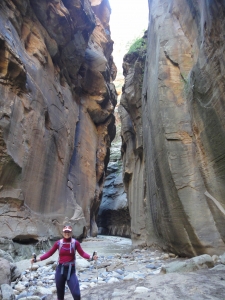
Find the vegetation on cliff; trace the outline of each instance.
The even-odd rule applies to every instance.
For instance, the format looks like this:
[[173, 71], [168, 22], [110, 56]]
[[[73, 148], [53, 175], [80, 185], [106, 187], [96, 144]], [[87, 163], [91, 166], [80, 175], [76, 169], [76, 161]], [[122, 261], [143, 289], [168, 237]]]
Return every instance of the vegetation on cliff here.
[[131, 45], [128, 51], [128, 54], [130, 54], [134, 52], [136, 52], [140, 50], [144, 47], [146, 47], [146, 45], [145, 41], [143, 37], [139, 38], [137, 38]]
[[130, 53], [138, 52], [144, 50], [146, 50], [146, 45], [147, 31], [145, 30], [143, 30], [140, 34], [128, 42], [126, 46], [127, 54], [132, 54]]

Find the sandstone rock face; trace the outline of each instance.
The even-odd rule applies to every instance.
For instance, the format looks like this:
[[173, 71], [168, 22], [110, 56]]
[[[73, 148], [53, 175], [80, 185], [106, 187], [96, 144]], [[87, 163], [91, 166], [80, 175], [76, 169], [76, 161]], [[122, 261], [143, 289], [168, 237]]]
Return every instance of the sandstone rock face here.
[[116, 94], [112, 81], [115, 76], [115, 68], [111, 54], [113, 45], [108, 24], [110, 12], [108, 1], [92, 1], [99, 14], [94, 13], [91, 4], [88, 0], [38, 1], [3, 0], [0, 4], [0, 143], [0, 237], [19, 240], [59, 236], [60, 225], [66, 216], [73, 221], [75, 236], [81, 235], [85, 226], [94, 235], [98, 234], [95, 220], [101, 197], [106, 168], [109, 158], [109, 148], [115, 133], [113, 110], [116, 104]]
[[131, 216], [131, 235], [133, 244], [146, 244], [146, 237], [145, 196], [144, 192], [145, 178], [144, 174], [145, 166], [143, 157], [142, 108], [141, 95], [144, 69], [146, 52], [146, 47], [145, 43], [146, 37], [144, 35], [143, 46], [139, 51], [135, 51], [125, 56], [123, 66], [125, 79], [125, 83], [123, 87], [123, 91], [120, 103], [119, 110], [121, 120], [122, 140], [123, 177], [125, 189], [127, 193], [130, 216]]
[[[224, 75], [225, 59], [224, 55], [225, 5], [222, 1], [198, 2], [191, 0], [178, 0], [170, 1], [158, 0], [149, 2], [150, 17], [149, 21], [147, 54], [142, 95], [143, 145], [144, 153], [143, 157], [145, 173], [144, 178], [137, 186], [138, 193], [135, 202], [130, 205], [139, 205], [145, 198], [146, 208], [145, 220], [138, 238], [140, 244], [144, 240], [148, 245], [157, 244], [177, 254], [188, 256], [193, 256], [205, 253], [210, 254], [220, 254], [224, 252], [225, 200], [224, 196], [225, 182], [225, 129], [224, 106], [225, 96]], [[135, 140], [134, 128], [136, 123], [134, 117], [124, 104], [125, 110], [121, 117], [126, 118], [131, 130], [125, 129], [123, 136], [127, 133], [131, 136], [126, 142], [125, 153], [126, 161], [132, 161], [133, 154], [128, 146]], [[132, 182], [134, 173], [139, 172], [140, 166], [131, 169], [130, 174], [125, 165], [125, 181], [128, 190], [135, 188]], [[131, 220], [132, 228], [138, 228], [138, 223], [144, 219], [139, 217], [142, 208], [139, 208]], [[134, 199], [128, 191], [128, 201]], [[136, 98], [137, 107], [140, 101]], [[133, 175], [128, 177], [126, 173]]]

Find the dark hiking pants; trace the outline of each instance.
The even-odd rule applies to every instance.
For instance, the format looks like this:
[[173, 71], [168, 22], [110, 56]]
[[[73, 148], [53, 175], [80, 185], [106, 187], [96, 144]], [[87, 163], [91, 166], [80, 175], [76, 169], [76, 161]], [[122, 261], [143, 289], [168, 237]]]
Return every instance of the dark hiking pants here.
[[66, 281], [70, 290], [74, 300], [80, 300], [80, 291], [78, 279], [75, 272], [75, 266], [72, 266], [69, 278], [69, 280], [67, 280], [69, 270], [69, 266], [64, 266], [60, 264], [57, 267], [55, 277], [57, 292], [57, 294], [58, 300], [64, 300], [65, 288]]

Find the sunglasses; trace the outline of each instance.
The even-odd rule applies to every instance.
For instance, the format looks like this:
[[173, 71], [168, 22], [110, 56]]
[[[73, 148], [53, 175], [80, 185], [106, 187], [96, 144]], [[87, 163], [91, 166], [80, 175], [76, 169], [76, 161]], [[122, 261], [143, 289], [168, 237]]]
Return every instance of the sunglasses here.
[[65, 230], [65, 231], [62, 232], [66, 233], [71, 233], [71, 231]]

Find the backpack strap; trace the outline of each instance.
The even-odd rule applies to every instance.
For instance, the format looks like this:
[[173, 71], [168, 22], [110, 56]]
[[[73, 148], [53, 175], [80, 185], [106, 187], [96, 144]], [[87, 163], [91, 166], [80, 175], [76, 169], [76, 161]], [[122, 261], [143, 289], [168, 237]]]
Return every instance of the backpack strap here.
[[59, 242], [59, 246], [58, 251], [60, 254], [60, 251], [63, 245], [63, 239], [60, 239]]
[[[60, 251], [63, 245], [63, 239], [60, 239], [58, 242], [58, 252], [60, 255]], [[58, 257], [58, 265], [59, 263], [59, 255]]]
[[[70, 254], [73, 248], [74, 252], [75, 252], [76, 241], [73, 237], [70, 244]], [[59, 246], [58, 251], [60, 255], [60, 251], [64, 243], [63, 244], [63, 239], [60, 239], [59, 242]]]
[[74, 254], [75, 252], [76, 240], [73, 238], [72, 238], [70, 251], [72, 248], [74, 250]]

